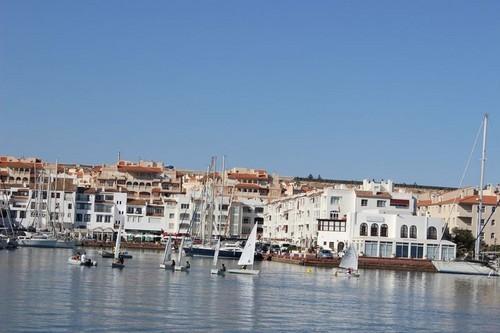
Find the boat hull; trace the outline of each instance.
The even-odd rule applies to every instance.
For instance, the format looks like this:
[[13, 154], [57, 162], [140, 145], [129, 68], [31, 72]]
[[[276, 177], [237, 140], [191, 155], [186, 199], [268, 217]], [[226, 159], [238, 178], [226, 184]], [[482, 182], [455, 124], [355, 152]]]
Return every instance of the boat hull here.
[[24, 247], [30, 247], [49, 248], [56, 248], [57, 239], [19, 239], [18, 242], [19, 246]]
[[[114, 258], [114, 253], [109, 251], [101, 251], [100, 253], [102, 258]], [[125, 252], [126, 253], [121, 253], [123, 258], [126, 259], [132, 259], [133, 257], [133, 256]]]
[[[211, 248], [191, 247], [184, 247], [184, 250], [187, 256], [196, 256], [209, 257], [213, 257], [215, 253], [215, 249]], [[218, 258], [231, 259], [239, 259], [242, 252], [237, 250], [224, 250], [220, 249], [219, 251]], [[254, 260], [260, 261], [264, 259], [261, 253], [255, 253]]]
[[180, 271], [185, 272], [189, 270], [190, 269], [185, 266], [175, 266], [174, 270], [176, 271]]
[[124, 264], [113, 262], [111, 267], [114, 268], [122, 269], [126, 266]]
[[160, 264], [160, 268], [168, 270], [172, 270], [172, 266], [170, 265]]
[[437, 261], [433, 260], [432, 262], [436, 269], [439, 273], [456, 274], [470, 275], [491, 276], [499, 276], [499, 272], [489, 267], [477, 262], [457, 261]]
[[27, 247], [50, 248], [66, 248], [70, 249], [75, 247], [75, 242], [71, 240], [65, 241], [66, 240], [50, 239], [38, 239], [29, 238], [25, 239], [19, 239], [18, 241], [18, 245], [23, 247]]
[[231, 274], [251, 275], [258, 275], [260, 271], [259, 270], [243, 269], [231, 269], [227, 271], [227, 272]]
[[97, 266], [97, 262], [93, 261], [88, 261], [84, 263], [83, 263], [78, 259], [69, 258], [68, 261], [69, 264], [73, 265], [84, 266], [88, 267]]
[[226, 272], [220, 269], [211, 269], [210, 273], [213, 275], [224, 275], [225, 273]]

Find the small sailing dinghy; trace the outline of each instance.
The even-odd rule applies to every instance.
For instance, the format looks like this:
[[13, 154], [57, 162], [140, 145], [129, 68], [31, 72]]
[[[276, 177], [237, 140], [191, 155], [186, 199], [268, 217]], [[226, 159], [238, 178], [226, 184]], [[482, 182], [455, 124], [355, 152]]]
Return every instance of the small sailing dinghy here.
[[178, 256], [178, 260], [174, 267], [174, 270], [177, 271], [188, 271], [190, 268], [190, 264], [188, 260], [186, 263], [186, 265], [183, 265], [183, 249], [185, 238], [183, 235], [179, 248]]
[[91, 258], [86, 258], [86, 256], [87, 255], [83, 254], [81, 256], [77, 254], [68, 258], [68, 263], [72, 265], [76, 265], [90, 267], [97, 266], [97, 262], [92, 260]]
[[172, 258], [172, 238], [173, 237], [169, 236], [166, 243], [163, 259], [161, 265], [160, 263], [160, 268], [165, 269], [172, 269], [173, 267], [171, 262]]
[[259, 274], [259, 270], [247, 269], [247, 266], [251, 266], [253, 269], [255, 251], [257, 231], [257, 224], [255, 224], [249, 236], [242, 253], [237, 265], [242, 267], [239, 269], [232, 269], [228, 270], [228, 273], [236, 274], [255, 275]]
[[336, 276], [359, 277], [360, 275], [358, 271], [358, 258], [355, 247], [351, 244], [348, 248], [339, 265], [340, 270], [335, 271], [334, 275]]
[[112, 268], [117, 268], [121, 269], [125, 267], [124, 263], [124, 259], [120, 252], [121, 238], [123, 223], [121, 220], [120, 222], [117, 235], [114, 254], [114, 259], [112, 263]]
[[222, 268], [217, 268], [218, 257], [220, 248], [220, 239], [218, 239], [215, 249], [213, 261], [213, 267], [210, 272], [215, 275], [224, 275], [225, 273], [225, 268], [224, 264], [222, 264]]

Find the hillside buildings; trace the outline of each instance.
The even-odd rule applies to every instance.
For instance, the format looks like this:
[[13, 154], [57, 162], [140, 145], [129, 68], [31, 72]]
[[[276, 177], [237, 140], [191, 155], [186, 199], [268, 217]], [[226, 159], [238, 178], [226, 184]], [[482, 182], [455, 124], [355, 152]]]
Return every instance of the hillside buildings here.
[[[457, 228], [471, 230], [475, 236], [478, 218], [479, 204], [479, 197], [477, 188], [466, 188], [453, 191], [437, 196], [433, 196], [428, 199], [419, 201], [418, 206], [419, 215], [441, 218], [447, 223], [450, 230]], [[500, 212], [498, 208], [500, 200], [500, 195], [498, 187], [488, 186], [483, 192], [483, 206], [482, 213], [481, 228], [484, 228], [481, 234], [482, 240], [488, 245], [496, 245], [500, 238]], [[488, 222], [485, 226], [486, 220]]]

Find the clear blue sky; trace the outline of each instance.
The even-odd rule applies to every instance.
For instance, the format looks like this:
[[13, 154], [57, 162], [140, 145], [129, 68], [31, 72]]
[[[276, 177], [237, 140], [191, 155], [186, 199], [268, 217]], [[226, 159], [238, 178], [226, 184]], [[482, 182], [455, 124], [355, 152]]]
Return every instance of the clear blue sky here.
[[[309, 175], [345, 179], [380, 178], [413, 183], [444, 185], [457, 185], [483, 113], [490, 112], [489, 154], [487, 180], [498, 184], [500, 178], [500, 1], [221, 1], [0, 1], [0, 154], [39, 156], [46, 160], [88, 163], [113, 162], [119, 150], [126, 159], [155, 159], [183, 168], [205, 169], [211, 155], [227, 155], [228, 165], [264, 168], [285, 175]], [[477, 184], [479, 176], [477, 154], [465, 184]]]

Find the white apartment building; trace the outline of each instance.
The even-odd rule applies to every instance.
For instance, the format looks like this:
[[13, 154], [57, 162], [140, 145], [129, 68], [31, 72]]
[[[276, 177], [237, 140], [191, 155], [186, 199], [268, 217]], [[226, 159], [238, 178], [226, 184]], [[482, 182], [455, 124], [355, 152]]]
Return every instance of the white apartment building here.
[[76, 197], [76, 210], [75, 227], [82, 229], [86, 229], [84, 232], [99, 240], [104, 240], [113, 239], [121, 223], [125, 223], [127, 196], [127, 192], [102, 191], [98, 191], [94, 189], [83, 189], [79, 188]]
[[454, 258], [455, 246], [452, 242], [441, 241], [442, 220], [416, 216], [416, 200], [411, 193], [394, 192], [392, 181], [378, 182], [365, 180], [359, 189], [327, 188], [276, 200], [268, 204], [264, 224], [263, 236], [268, 239], [286, 241], [305, 248], [316, 245], [339, 252], [351, 243], [356, 245], [359, 253], [367, 256], [427, 258]]
[[60, 230], [73, 228], [75, 205], [75, 196], [73, 180], [65, 175], [59, 175], [57, 179], [46, 180], [45, 184], [41, 186], [32, 184], [30, 187], [26, 186], [12, 187], [4, 189], [0, 189], [0, 198], [2, 210], [2, 222], [12, 223], [25, 228], [35, 228], [38, 230]]

